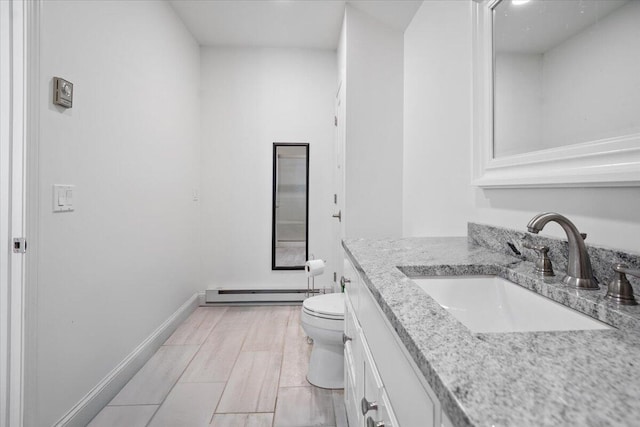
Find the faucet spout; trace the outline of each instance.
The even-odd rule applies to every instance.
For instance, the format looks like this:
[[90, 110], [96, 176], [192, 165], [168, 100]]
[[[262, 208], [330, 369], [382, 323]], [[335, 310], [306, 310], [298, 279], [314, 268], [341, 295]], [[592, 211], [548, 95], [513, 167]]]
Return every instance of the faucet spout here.
[[569, 247], [569, 251], [567, 263], [567, 272], [563, 280], [564, 283], [573, 288], [594, 290], [599, 289], [599, 285], [593, 275], [589, 256], [582, 236], [574, 224], [566, 217], [557, 213], [549, 212], [536, 215], [529, 222], [527, 226], [528, 231], [536, 234], [540, 232], [548, 222], [557, 222], [563, 229], [567, 236]]

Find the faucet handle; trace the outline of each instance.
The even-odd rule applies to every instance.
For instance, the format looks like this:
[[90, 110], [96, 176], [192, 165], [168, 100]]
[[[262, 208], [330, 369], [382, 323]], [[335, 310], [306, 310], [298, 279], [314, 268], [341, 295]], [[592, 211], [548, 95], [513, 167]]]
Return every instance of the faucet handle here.
[[608, 289], [605, 297], [613, 301], [618, 304], [623, 305], [636, 305], [638, 304], [634, 296], [632, 287], [626, 276], [627, 273], [640, 278], [640, 269], [630, 269], [626, 264], [617, 263], [612, 266], [615, 273], [614, 277], [608, 285]]
[[613, 265], [613, 270], [618, 273], [627, 274], [640, 278], [640, 269], [632, 269], [630, 268], [625, 264], [618, 263]]
[[531, 249], [538, 253], [538, 258], [536, 261], [534, 271], [539, 274], [543, 276], [555, 276], [552, 265], [551, 261], [548, 256], [549, 247], [542, 245], [534, 245], [526, 241], [522, 243], [525, 248]]
[[534, 250], [535, 251], [539, 253], [548, 253], [549, 249], [549, 247], [542, 245], [535, 245], [527, 241], [523, 241], [523, 247]]

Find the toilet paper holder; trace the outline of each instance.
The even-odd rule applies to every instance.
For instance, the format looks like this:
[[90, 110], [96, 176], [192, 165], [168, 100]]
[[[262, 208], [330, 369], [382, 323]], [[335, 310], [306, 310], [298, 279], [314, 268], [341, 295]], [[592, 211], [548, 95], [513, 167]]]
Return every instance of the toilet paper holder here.
[[[315, 276], [323, 274], [325, 265], [326, 265], [326, 260], [321, 260], [323, 259], [316, 260], [312, 253], [310, 257], [305, 264], [305, 270], [307, 274], [307, 297], [310, 297], [316, 294], [315, 287]], [[326, 293], [326, 289], [323, 288], [323, 293]]]

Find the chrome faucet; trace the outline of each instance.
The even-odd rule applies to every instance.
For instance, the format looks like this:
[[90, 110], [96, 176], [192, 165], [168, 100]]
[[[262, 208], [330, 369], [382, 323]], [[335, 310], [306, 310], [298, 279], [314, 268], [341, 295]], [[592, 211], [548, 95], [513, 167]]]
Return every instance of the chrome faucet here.
[[537, 214], [530, 221], [527, 226], [529, 232], [537, 234], [542, 230], [547, 223], [552, 221], [558, 223], [563, 229], [567, 235], [569, 247], [567, 266], [567, 273], [562, 281], [567, 285], [574, 288], [592, 290], [599, 289], [599, 285], [593, 275], [589, 256], [584, 243], [584, 239], [587, 235], [582, 235], [571, 221], [562, 215], [551, 212]]

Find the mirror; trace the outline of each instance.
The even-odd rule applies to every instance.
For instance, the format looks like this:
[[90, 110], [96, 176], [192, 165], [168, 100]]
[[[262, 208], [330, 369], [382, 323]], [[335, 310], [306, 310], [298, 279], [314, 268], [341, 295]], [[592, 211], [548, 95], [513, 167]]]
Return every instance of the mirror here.
[[305, 262], [308, 258], [308, 194], [309, 172], [309, 143], [273, 143], [273, 150], [272, 240], [272, 270], [303, 270]]
[[486, 0], [477, 5], [474, 83], [474, 184], [484, 187], [605, 186], [637, 185], [640, 181], [640, 51], [640, 1], [636, 0]]

